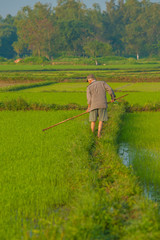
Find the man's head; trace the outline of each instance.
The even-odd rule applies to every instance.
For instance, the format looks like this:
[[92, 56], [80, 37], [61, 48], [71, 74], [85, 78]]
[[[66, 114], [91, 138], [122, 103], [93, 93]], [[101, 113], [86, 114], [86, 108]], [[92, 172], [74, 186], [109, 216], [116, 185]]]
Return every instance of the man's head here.
[[91, 74], [87, 76], [87, 82], [89, 82], [89, 83], [93, 81], [94, 80], [96, 80], [95, 76], [92, 74]]

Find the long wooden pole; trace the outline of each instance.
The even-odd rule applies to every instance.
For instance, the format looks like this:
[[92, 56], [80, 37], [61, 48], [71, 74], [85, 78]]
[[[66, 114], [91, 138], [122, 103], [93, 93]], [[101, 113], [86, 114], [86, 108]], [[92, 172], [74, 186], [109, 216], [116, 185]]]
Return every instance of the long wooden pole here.
[[[89, 113], [87, 112], [88, 111], [84, 112], [78, 115], [72, 117], [64, 120], [47, 128], [43, 129], [43, 131], [45, 131], [49, 129], [59, 125], [68, 121], [79, 117], [83, 115]], [[124, 97], [128, 95], [128, 94], [121, 96], [115, 99], [116, 100], [117, 100]], [[111, 101], [106, 103], [109, 103], [107, 104], [111, 103]]]

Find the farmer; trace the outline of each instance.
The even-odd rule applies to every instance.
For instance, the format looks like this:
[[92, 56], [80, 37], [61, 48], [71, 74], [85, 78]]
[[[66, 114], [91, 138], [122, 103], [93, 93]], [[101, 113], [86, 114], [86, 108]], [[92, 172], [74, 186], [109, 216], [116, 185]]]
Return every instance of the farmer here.
[[98, 117], [99, 117], [98, 132], [98, 137], [101, 137], [101, 132], [103, 124], [103, 122], [108, 120], [107, 111], [107, 106], [106, 91], [109, 93], [112, 99], [111, 102], [114, 102], [116, 97], [113, 90], [112, 89], [106, 82], [102, 81], [96, 81], [95, 75], [91, 74], [87, 76], [87, 80], [89, 83], [88, 87], [87, 88], [87, 99], [88, 107], [87, 112], [90, 112], [89, 119], [89, 120], [91, 123], [91, 129], [93, 133], [95, 129], [95, 125], [97, 118]]

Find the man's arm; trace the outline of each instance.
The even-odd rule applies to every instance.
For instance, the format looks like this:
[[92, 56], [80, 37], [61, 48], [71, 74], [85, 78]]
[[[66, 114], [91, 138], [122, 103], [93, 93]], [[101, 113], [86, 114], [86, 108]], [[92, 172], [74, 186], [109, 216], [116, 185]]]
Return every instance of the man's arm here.
[[90, 106], [92, 105], [89, 104], [87, 109], [86, 112], [90, 112]]
[[88, 107], [86, 111], [89, 112], [90, 111], [91, 101], [91, 95], [89, 89], [87, 87], [87, 99]]
[[106, 90], [110, 95], [112, 99], [111, 102], [114, 102], [115, 100], [116, 95], [115, 94], [112, 88], [105, 82], [104, 81], [104, 86]]

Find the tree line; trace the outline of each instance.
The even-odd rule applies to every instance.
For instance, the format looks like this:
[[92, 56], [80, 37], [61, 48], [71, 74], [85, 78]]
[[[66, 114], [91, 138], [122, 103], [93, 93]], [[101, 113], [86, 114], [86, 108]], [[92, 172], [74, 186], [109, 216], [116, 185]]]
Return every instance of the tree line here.
[[127, 56], [139, 56], [143, 57], [150, 56], [156, 56], [160, 55], [160, 3], [153, 3], [148, 0], [143, 0], [140, 2], [137, 0], [111, 0], [106, 3], [106, 10], [102, 11], [98, 3], [93, 4], [92, 8], [87, 8], [81, 0], [58, 0], [56, 7], [52, 8], [51, 5], [38, 2], [32, 8], [28, 6], [23, 7], [14, 17], [9, 15], [5, 18], [0, 17], [0, 57], [11, 58], [28, 56], [28, 55], [45, 57], [49, 59], [58, 56], [83, 56], [94, 57], [110, 55]]

